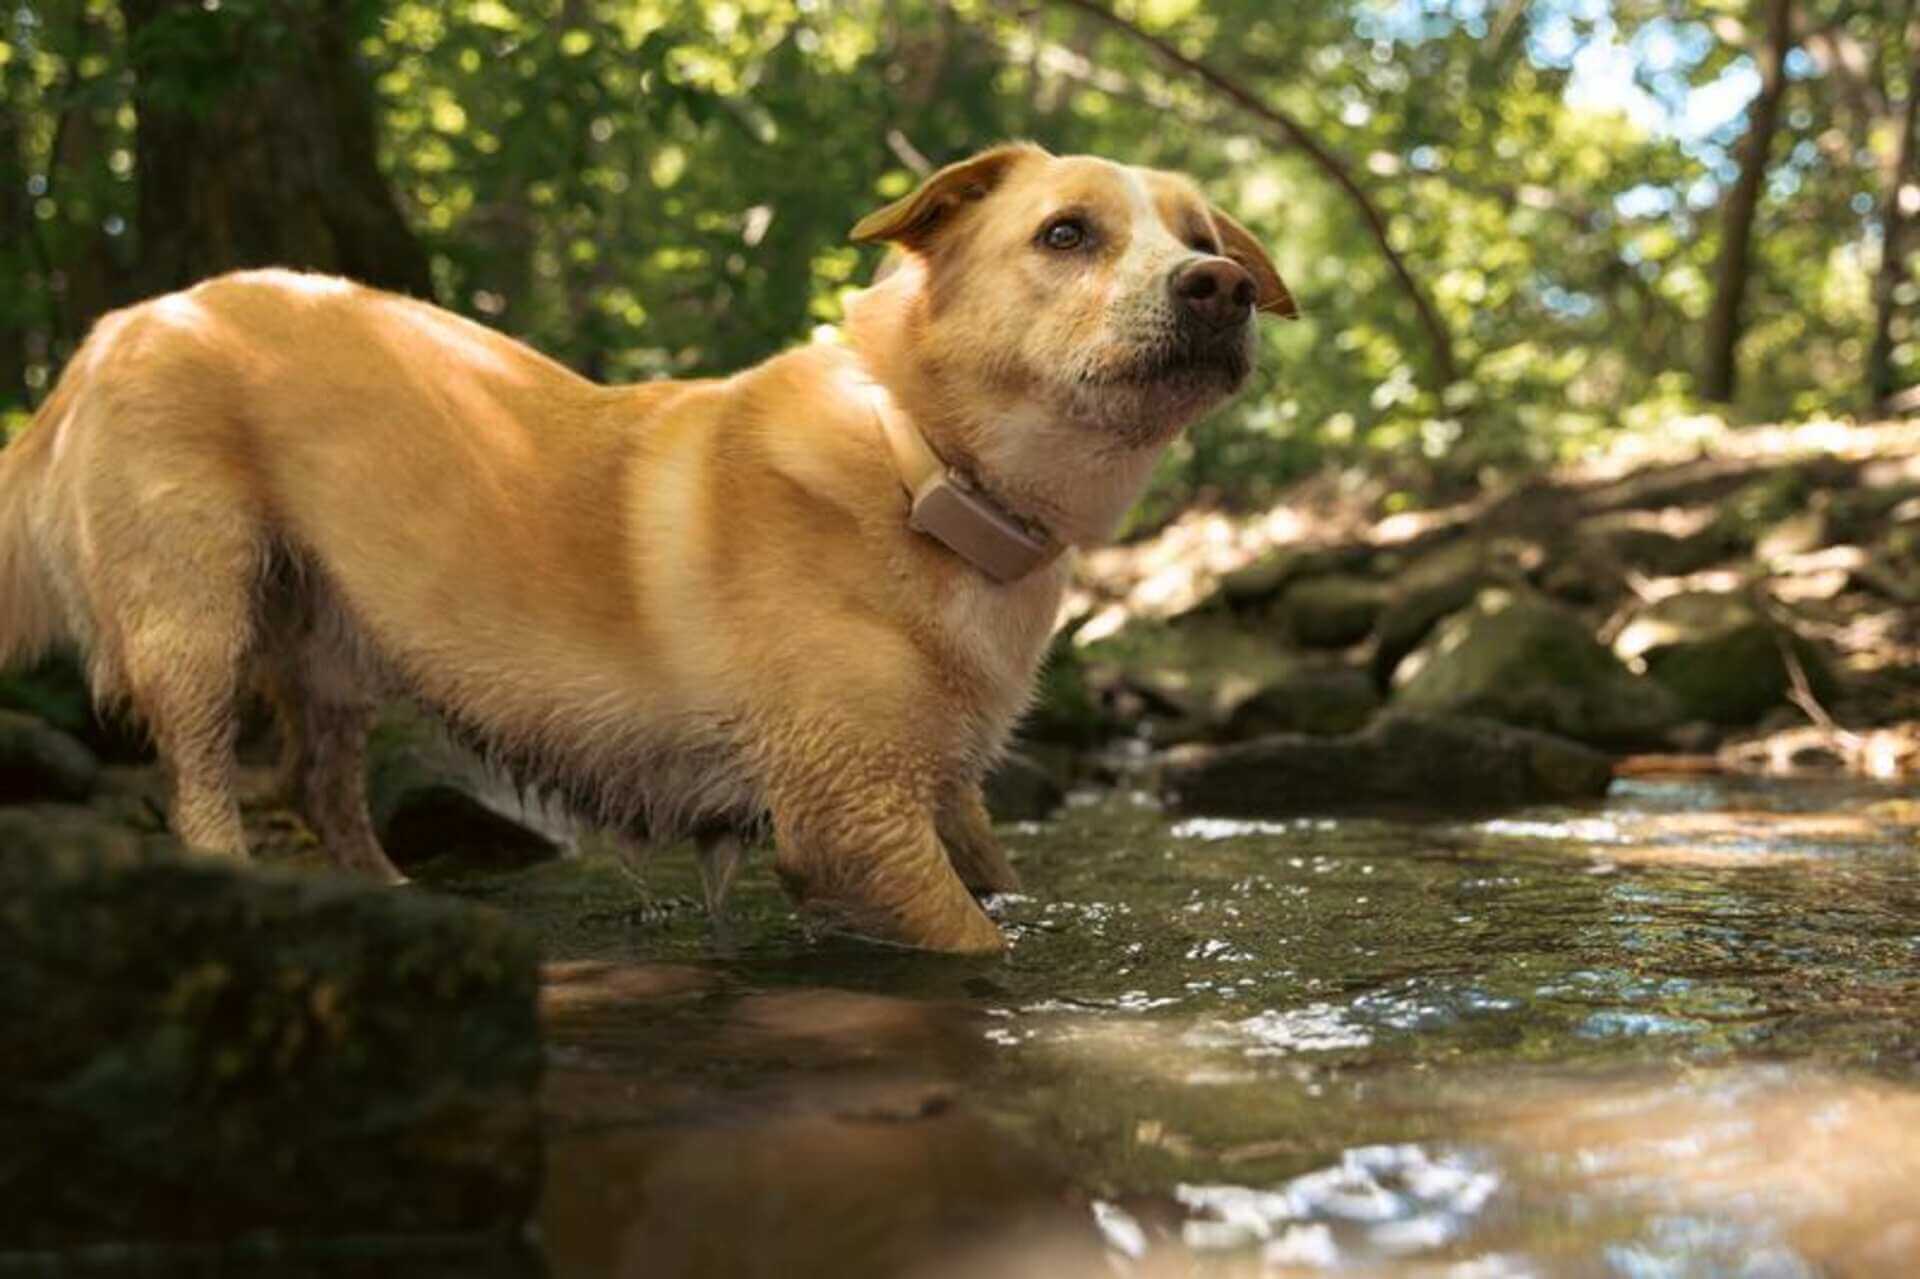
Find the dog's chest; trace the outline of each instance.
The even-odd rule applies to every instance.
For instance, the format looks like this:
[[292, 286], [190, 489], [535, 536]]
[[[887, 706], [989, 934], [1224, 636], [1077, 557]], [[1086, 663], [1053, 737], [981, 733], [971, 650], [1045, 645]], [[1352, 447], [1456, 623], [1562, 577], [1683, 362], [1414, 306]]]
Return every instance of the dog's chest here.
[[938, 607], [936, 627], [954, 669], [967, 675], [977, 691], [978, 708], [997, 744], [1027, 704], [1037, 667], [1057, 617], [1065, 573], [1055, 565], [1025, 581], [1002, 587], [978, 577], [945, 594]]

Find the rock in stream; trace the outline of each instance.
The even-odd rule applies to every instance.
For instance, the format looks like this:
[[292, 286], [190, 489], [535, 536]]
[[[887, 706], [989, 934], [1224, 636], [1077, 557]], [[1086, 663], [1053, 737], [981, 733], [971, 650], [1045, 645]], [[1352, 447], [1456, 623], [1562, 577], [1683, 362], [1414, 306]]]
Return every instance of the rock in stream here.
[[1170, 751], [1163, 765], [1162, 786], [1171, 808], [1180, 812], [1232, 816], [1259, 816], [1351, 811], [1376, 808], [1479, 809], [1600, 797], [1611, 783], [1611, 762], [1604, 754], [1563, 738], [1477, 719], [1393, 713], [1382, 715], [1363, 731], [1339, 737], [1278, 734], [1227, 747], [1189, 746]]
[[531, 1212], [539, 1186], [540, 1142], [533, 1097], [542, 1064], [535, 1013], [536, 961], [532, 944], [500, 914], [415, 890], [390, 890], [330, 877], [266, 871], [180, 856], [164, 837], [134, 833], [82, 810], [0, 809], [0, 1020], [9, 1028], [0, 1050], [0, 1242], [8, 1249], [57, 1249], [89, 1244], [223, 1243], [268, 1234], [285, 1239], [467, 1233], [517, 1226]]

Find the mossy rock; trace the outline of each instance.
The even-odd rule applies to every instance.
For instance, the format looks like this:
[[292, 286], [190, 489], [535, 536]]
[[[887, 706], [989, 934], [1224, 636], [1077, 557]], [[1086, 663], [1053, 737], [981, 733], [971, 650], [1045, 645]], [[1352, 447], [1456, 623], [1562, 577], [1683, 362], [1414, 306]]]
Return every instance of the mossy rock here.
[[1627, 670], [1572, 613], [1524, 593], [1495, 588], [1480, 592], [1471, 607], [1445, 620], [1400, 670], [1394, 706], [1431, 714], [1477, 716], [1609, 747], [1635, 747], [1659, 744], [1663, 734], [1684, 718], [1677, 700], [1661, 685]]
[[423, 893], [180, 857], [165, 838], [124, 829], [82, 812], [0, 811], [0, 1018], [17, 1029], [0, 1049], [0, 1128], [9, 1134], [0, 1164], [0, 1237], [16, 1248], [55, 1249], [94, 1243], [218, 1243], [269, 1234], [284, 1239], [484, 1232], [516, 1228], [531, 1212], [539, 1186], [540, 1138], [533, 1098], [542, 1063], [535, 1009], [537, 959], [528, 938], [496, 912]]
[[1565, 739], [1484, 720], [1394, 713], [1380, 716], [1365, 731], [1333, 738], [1278, 734], [1226, 747], [1183, 747], [1169, 753], [1160, 773], [1163, 793], [1170, 807], [1179, 812], [1232, 816], [1281, 816], [1373, 810], [1435, 811], [1499, 809], [1518, 805], [1591, 799], [1603, 795], [1611, 783], [1611, 762], [1600, 752]]
[[1303, 647], [1313, 649], [1344, 649], [1360, 642], [1370, 636], [1390, 597], [1384, 584], [1369, 579], [1349, 576], [1324, 576], [1304, 579], [1287, 588], [1277, 607], [1277, 617], [1284, 634]]
[[78, 740], [103, 761], [111, 763], [137, 763], [150, 761], [154, 755], [151, 743], [138, 726], [122, 716], [102, 715], [95, 709], [88, 683], [77, 659], [64, 653], [47, 657], [36, 665], [0, 673], [0, 709], [28, 713]]
[[1578, 536], [1602, 554], [1624, 566], [1655, 577], [1675, 576], [1695, 573], [1739, 554], [1739, 546], [1726, 530], [1712, 525], [1679, 533], [1667, 527], [1658, 513], [1631, 509], [1600, 514], [1581, 522]]
[[1824, 478], [1813, 466], [1788, 466], [1774, 470], [1748, 481], [1721, 502], [1711, 528], [1712, 533], [1730, 546], [1750, 549], [1773, 526], [1805, 510]]
[[89, 797], [99, 776], [98, 760], [80, 741], [30, 715], [13, 711], [0, 711], [0, 804], [40, 801], [82, 801]]
[[1328, 575], [1351, 574], [1364, 568], [1374, 554], [1372, 548], [1356, 545], [1328, 547], [1276, 547], [1240, 568], [1224, 574], [1209, 601], [1235, 611], [1257, 609], [1273, 601], [1288, 587], [1301, 580]]
[[1382, 702], [1372, 680], [1364, 671], [1348, 668], [1320, 668], [1303, 666], [1268, 684], [1237, 706], [1227, 720], [1221, 735], [1229, 740], [1243, 740], [1278, 732], [1292, 732], [1318, 736], [1331, 736], [1357, 731], [1369, 721]]
[[1751, 725], [1788, 701], [1793, 685], [1786, 654], [1791, 653], [1817, 699], [1832, 699], [1838, 687], [1828, 658], [1817, 645], [1766, 617], [1745, 596], [1719, 592], [1687, 592], [1662, 599], [1638, 612], [1616, 638], [1614, 651], [1624, 660], [1643, 664], [1648, 676], [1673, 693], [1686, 718], [1726, 726]]
[[1143, 715], [1167, 723], [1176, 721], [1200, 735], [1215, 731], [1241, 702], [1293, 669], [1299, 658], [1254, 627], [1222, 613], [1190, 616], [1175, 624], [1142, 621], [1076, 652], [1089, 687], [1122, 725]]
[[1527, 558], [1528, 544], [1510, 539], [1470, 537], [1459, 539], [1417, 557], [1396, 574], [1389, 585], [1388, 600], [1377, 621], [1372, 668], [1376, 683], [1383, 690], [1391, 686], [1397, 666], [1425, 640], [1437, 623], [1471, 604], [1479, 591], [1495, 584], [1518, 584], [1524, 577], [1523, 561]]

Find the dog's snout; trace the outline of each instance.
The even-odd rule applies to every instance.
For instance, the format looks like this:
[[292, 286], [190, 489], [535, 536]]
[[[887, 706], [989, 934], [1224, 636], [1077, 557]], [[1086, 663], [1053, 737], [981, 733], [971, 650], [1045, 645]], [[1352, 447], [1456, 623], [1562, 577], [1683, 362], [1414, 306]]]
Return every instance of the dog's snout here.
[[1257, 291], [1251, 275], [1234, 261], [1223, 257], [1206, 257], [1193, 260], [1174, 271], [1170, 283], [1178, 309], [1211, 328], [1222, 329], [1247, 322], [1252, 313]]

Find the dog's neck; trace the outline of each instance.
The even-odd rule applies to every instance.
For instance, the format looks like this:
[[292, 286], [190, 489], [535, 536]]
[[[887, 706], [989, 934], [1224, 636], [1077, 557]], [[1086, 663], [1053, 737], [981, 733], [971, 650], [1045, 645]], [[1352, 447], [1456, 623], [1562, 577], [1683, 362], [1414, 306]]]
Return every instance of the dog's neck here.
[[1086, 548], [1107, 542], [1143, 488], [1162, 450], [1102, 440], [1094, 427], [1054, 417], [1038, 407], [1015, 399], [1002, 403], [956, 405], [913, 373], [868, 360], [865, 365], [884, 387], [894, 408], [910, 423], [942, 463], [997, 506], [1061, 544]]
[[896, 404], [891, 393], [878, 382], [867, 382], [862, 386], [898, 477], [909, 498], [909, 527], [938, 541], [998, 583], [1016, 582], [1052, 564], [1066, 547], [1039, 519], [1019, 514], [967, 472], [949, 465], [934, 449], [913, 419]]
[[1002, 405], [955, 404], [915, 371], [863, 353], [859, 361], [863, 379], [883, 387], [891, 407], [911, 425], [943, 467], [962, 476], [962, 482], [1028, 527], [1061, 546], [1092, 547], [1108, 541], [1149, 478], [1163, 449], [1102, 441], [1085, 424], [1055, 419], [1036, 407], [1016, 401]]

